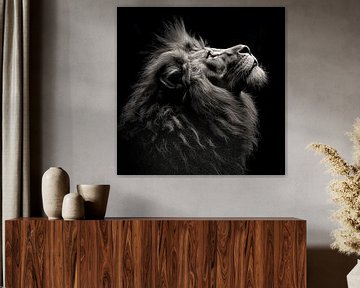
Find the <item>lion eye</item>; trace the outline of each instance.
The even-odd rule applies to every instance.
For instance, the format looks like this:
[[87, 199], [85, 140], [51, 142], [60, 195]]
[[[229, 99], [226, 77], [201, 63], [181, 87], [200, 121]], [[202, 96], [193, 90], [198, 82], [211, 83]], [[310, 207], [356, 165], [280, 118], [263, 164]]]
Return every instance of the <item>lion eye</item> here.
[[217, 54], [213, 54], [211, 50], [209, 50], [207, 54], [206, 59], [210, 59], [208, 58], [213, 59], [215, 58], [219, 55]]

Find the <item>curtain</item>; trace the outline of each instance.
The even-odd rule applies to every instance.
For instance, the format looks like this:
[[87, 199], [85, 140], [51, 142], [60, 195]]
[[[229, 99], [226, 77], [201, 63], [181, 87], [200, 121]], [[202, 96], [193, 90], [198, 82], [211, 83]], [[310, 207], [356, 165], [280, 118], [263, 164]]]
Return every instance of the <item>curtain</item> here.
[[0, 0], [0, 33], [1, 93], [1, 133], [2, 137], [1, 146], [1, 189], [2, 211], [1, 215], [2, 229], [2, 268], [0, 271], [4, 271], [5, 256], [4, 229], [4, 220], [29, 215], [29, 177], [30, 173], [29, 168], [29, 115], [28, 70], [29, 24], [29, 0]]

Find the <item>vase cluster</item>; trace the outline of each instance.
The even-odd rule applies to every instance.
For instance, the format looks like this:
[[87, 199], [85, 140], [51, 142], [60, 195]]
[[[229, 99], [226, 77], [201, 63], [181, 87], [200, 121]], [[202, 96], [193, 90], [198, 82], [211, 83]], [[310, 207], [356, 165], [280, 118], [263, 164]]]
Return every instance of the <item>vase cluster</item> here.
[[70, 220], [93, 219], [103, 219], [105, 215], [110, 188], [110, 185], [93, 185], [83, 184], [77, 185], [77, 192], [70, 193], [70, 178], [67, 172], [63, 169], [59, 167], [51, 167], [43, 174], [42, 181], [42, 191], [43, 209], [49, 220], [58, 219]]

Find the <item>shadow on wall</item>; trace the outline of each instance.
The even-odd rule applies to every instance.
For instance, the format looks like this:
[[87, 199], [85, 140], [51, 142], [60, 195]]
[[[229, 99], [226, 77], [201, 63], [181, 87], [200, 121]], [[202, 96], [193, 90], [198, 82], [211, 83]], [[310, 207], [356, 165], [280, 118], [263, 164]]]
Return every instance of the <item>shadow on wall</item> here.
[[346, 277], [348, 273], [352, 270], [356, 263], [356, 256], [348, 256], [335, 251], [328, 248], [310, 248], [307, 252], [307, 260], [308, 266], [307, 270], [308, 278], [308, 288], [347, 288], [347, 284]]
[[41, 216], [42, 211], [41, 190], [41, 181], [42, 173], [41, 169], [42, 155], [42, 147], [41, 138], [42, 132], [41, 85], [41, 74], [43, 46], [42, 44], [43, 26], [44, 0], [40, 0], [38, 1], [33, 1], [30, 6], [31, 23], [30, 27], [29, 72], [29, 95], [30, 99], [29, 103], [30, 115], [30, 153], [31, 157], [30, 162], [30, 188], [31, 194], [30, 201], [30, 216]]

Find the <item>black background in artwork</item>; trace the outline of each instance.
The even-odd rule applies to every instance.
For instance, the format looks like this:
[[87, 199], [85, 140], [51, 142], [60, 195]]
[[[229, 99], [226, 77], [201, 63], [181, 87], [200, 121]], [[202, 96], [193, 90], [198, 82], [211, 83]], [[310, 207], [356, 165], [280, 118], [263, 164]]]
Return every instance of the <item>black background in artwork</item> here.
[[[144, 64], [147, 54], [155, 43], [155, 34], [161, 35], [165, 22], [171, 22], [175, 18], [182, 18], [188, 31], [205, 39], [211, 48], [227, 48], [239, 44], [246, 44], [268, 73], [269, 77], [269, 84], [259, 92], [252, 92], [259, 112], [259, 121], [260, 139], [257, 151], [249, 161], [247, 174], [258, 175], [285, 175], [285, 7], [214, 7], [210, 8], [198, 7], [185, 8], [151, 7], [119, 7], [117, 13], [117, 104], [118, 117], [132, 90], [132, 86], [137, 82], [139, 74]], [[127, 154], [118, 146], [117, 156], [118, 164], [118, 173], [124, 169], [119, 167], [125, 165], [122, 155]]]

